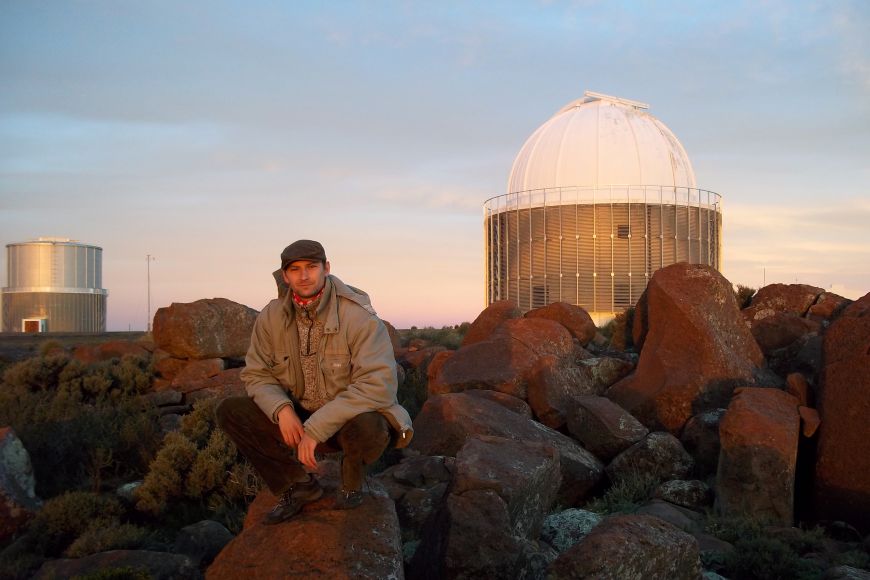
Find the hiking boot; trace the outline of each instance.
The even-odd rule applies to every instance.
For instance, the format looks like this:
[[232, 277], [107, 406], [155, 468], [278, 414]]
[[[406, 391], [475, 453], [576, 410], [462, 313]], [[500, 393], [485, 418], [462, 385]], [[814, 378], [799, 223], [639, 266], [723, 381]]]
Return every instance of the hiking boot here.
[[356, 508], [363, 502], [363, 493], [360, 491], [348, 490], [342, 489], [337, 490], [335, 508], [343, 510]]
[[317, 479], [309, 475], [309, 480], [304, 482], [295, 483], [286, 491], [282, 494], [274, 508], [264, 517], [263, 523], [267, 525], [271, 525], [283, 522], [291, 518], [301, 511], [303, 506], [318, 499], [323, 495], [323, 491]]

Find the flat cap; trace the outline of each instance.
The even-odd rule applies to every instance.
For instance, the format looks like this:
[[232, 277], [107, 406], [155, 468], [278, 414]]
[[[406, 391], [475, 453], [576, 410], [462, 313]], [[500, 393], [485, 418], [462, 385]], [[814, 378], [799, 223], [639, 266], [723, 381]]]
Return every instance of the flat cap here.
[[281, 270], [285, 270], [292, 262], [299, 260], [305, 260], [326, 262], [326, 255], [323, 247], [319, 242], [311, 240], [297, 240], [285, 248], [281, 254]]

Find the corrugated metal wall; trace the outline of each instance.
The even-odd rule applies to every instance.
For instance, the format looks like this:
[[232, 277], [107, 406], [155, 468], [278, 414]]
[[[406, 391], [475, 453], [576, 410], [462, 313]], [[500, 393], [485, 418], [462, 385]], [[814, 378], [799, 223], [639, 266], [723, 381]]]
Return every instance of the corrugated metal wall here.
[[[589, 190], [573, 188], [568, 196], [563, 189], [511, 194], [490, 199], [485, 207], [487, 303], [505, 299], [513, 300], [524, 311], [558, 301], [574, 303], [591, 312], [617, 312], [636, 303], [654, 270], [679, 261], [706, 264], [720, 269], [720, 248], [721, 216], [719, 195], [701, 190], [664, 191], [660, 188], [632, 188], [632, 192]], [[572, 198], [579, 203], [564, 203]]]

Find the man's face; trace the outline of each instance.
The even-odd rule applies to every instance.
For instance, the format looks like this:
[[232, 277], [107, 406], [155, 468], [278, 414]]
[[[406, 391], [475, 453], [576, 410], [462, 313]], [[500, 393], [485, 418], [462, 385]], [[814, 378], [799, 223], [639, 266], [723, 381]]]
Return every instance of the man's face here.
[[303, 298], [309, 298], [315, 296], [324, 286], [326, 277], [329, 273], [330, 269], [329, 262], [324, 263], [320, 261], [299, 260], [291, 263], [287, 267], [283, 272], [283, 279], [294, 292], [299, 296]]

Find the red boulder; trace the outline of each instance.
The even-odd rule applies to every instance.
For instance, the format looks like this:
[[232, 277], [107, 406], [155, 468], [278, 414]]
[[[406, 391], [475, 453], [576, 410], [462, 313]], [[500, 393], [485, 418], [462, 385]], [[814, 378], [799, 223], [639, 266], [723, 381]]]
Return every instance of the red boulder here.
[[677, 434], [689, 418], [697, 412], [723, 406], [736, 386], [754, 383], [755, 374], [764, 362], [762, 353], [740, 314], [731, 285], [718, 271], [708, 266], [678, 263], [656, 271], [643, 295], [646, 306], [642, 332], [643, 345], [636, 371], [611, 387], [605, 394], [636, 417], [649, 428], [662, 428]]
[[717, 508], [725, 516], [737, 516], [750, 514], [754, 517], [766, 518], [785, 526], [793, 525], [794, 486], [799, 434], [798, 400], [786, 392], [771, 388], [742, 388], [737, 390], [720, 423], [720, 456], [716, 480]]
[[223, 298], [201, 299], [192, 303], [174, 303], [170, 306], [158, 309], [154, 317], [153, 336], [155, 344], [175, 357], [193, 359], [244, 357], [250, 344], [250, 338], [257, 312], [248, 307]]
[[543, 318], [558, 322], [568, 329], [572, 336], [578, 340], [582, 346], [586, 346], [594, 337], [597, 331], [597, 327], [586, 310], [578, 306], [564, 302], [555, 302], [546, 306], [529, 311], [525, 314], [525, 318]]
[[870, 415], [870, 293], [852, 304], [831, 324], [824, 336], [824, 361], [817, 400], [817, 407], [822, 423], [819, 433], [818, 451], [815, 476], [815, 506], [818, 517], [832, 520], [839, 519], [850, 523], [865, 533], [870, 532], [870, 431], [867, 426]]
[[462, 346], [467, 346], [488, 339], [494, 330], [505, 321], [511, 319], [520, 318], [522, 313], [513, 301], [506, 300], [495, 302], [491, 304], [479, 314], [477, 318], [472, 322], [462, 342]]

